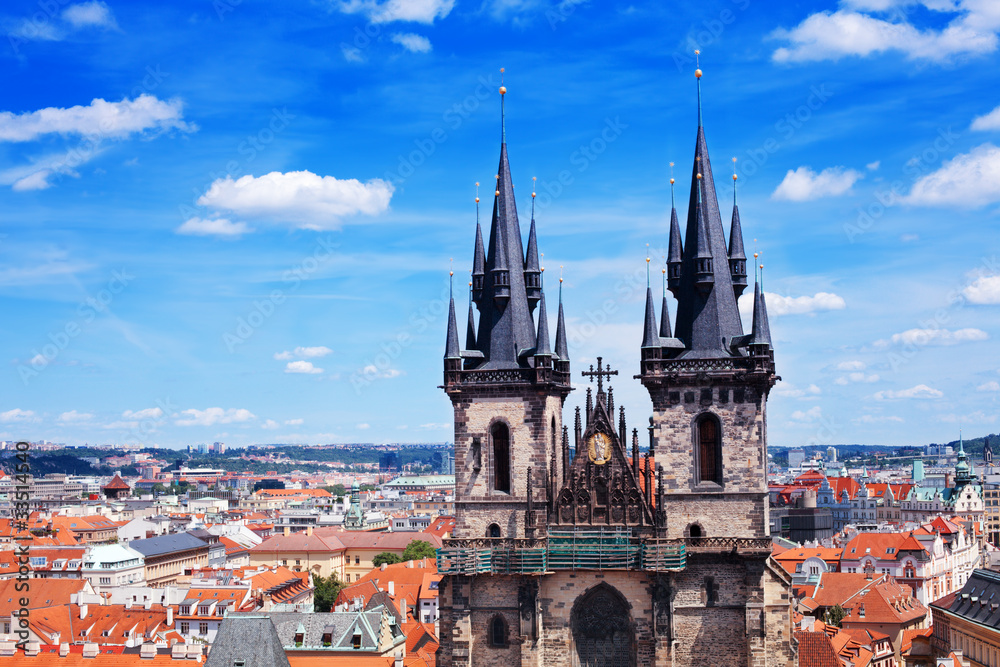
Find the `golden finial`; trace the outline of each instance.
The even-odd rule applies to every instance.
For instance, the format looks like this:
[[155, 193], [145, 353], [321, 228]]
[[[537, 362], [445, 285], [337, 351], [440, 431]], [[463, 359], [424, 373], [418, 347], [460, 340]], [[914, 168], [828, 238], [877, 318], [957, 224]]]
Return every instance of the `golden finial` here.
[[695, 50], [694, 52], [696, 56], [696, 66], [695, 75], [699, 80], [702, 76], [702, 71], [700, 68], [700, 50]]
[[733, 179], [735, 181], [736, 181], [738, 177], [736, 171], [736, 166], [737, 158], [733, 156], [732, 161], [734, 166]]
[[700, 180], [702, 179], [702, 175], [701, 173], [697, 173], [696, 177], [699, 181]]
[[536, 180], [537, 182], [537, 177], [532, 176], [533, 185], [532, 192], [531, 194], [532, 198], [536, 198], [535, 185]]
[[563, 265], [560, 265], [560, 275], [559, 282], [562, 283], [563, 281]]
[[479, 193], [479, 188], [480, 184], [481, 183], [477, 182], [475, 184], [476, 188], [476, 192], [475, 203], [479, 204], [480, 200]]
[[504, 96], [507, 91], [506, 88], [503, 84], [503, 75], [505, 71], [505, 68], [500, 68], [501, 78], [501, 85], [499, 89], [499, 93]]
[[673, 168], [675, 163], [670, 161], [669, 165], [671, 169], [670, 185], [671, 184], [672, 186], [675, 182], [675, 180], [673, 176]]

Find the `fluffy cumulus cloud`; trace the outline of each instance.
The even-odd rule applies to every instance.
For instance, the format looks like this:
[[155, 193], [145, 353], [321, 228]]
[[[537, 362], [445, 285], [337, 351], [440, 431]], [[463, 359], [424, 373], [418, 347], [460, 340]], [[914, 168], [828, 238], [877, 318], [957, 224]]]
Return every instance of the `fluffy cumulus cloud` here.
[[988, 381], [978, 386], [977, 390], [981, 392], [1000, 392], [1000, 384], [996, 381]]
[[844, 376], [839, 377], [835, 380], [835, 384], [843, 386], [853, 383], [873, 383], [879, 381], [880, 377], [876, 374], [867, 374], [863, 372], [852, 372]]
[[110, 7], [105, 3], [98, 0], [87, 2], [71, 4], [58, 16], [51, 9], [58, 7], [62, 2], [50, 6], [39, 4], [45, 12], [36, 12], [30, 18], [25, 18], [14, 24], [8, 32], [8, 40], [16, 54], [24, 42], [37, 41], [59, 41], [65, 39], [75, 32], [89, 29], [116, 30], [118, 26]]
[[990, 112], [981, 116], [976, 117], [971, 124], [971, 130], [986, 131], [1000, 130], [1000, 105]]
[[93, 418], [93, 414], [89, 413], [81, 413], [76, 410], [73, 410], [59, 414], [58, 421], [64, 423], [79, 423], [88, 421]]
[[1000, 275], [992, 275], [988, 276], [981, 276], [974, 281], [963, 290], [963, 294], [970, 303], [984, 305], [995, 305], [1000, 304]]
[[[808, 16], [798, 25], [790, 29], [782, 28], [772, 32], [771, 37], [786, 43], [773, 52], [773, 60], [784, 63], [829, 60], [838, 60], [844, 57], [867, 57], [895, 51], [913, 60], [948, 61], [957, 57], [993, 53], [998, 47], [997, 31], [1000, 27], [1000, 11], [992, 0], [844, 0], [839, 10], [818, 12]], [[915, 26], [901, 10], [917, 4], [946, 18], [947, 24], [940, 28]]]
[[986, 340], [990, 337], [987, 332], [974, 328], [967, 328], [955, 330], [936, 328], [914, 328], [893, 335], [888, 339], [881, 339], [875, 342], [875, 348], [886, 348], [893, 344], [919, 347], [928, 346], [950, 346], [968, 342], [974, 342]]
[[29, 163], [15, 166], [0, 172], [0, 184], [11, 185], [15, 191], [39, 190], [51, 187], [54, 175], [78, 176], [76, 169], [102, 153], [106, 142], [123, 140], [136, 136], [149, 136], [172, 130], [191, 133], [198, 128], [183, 119], [183, 104], [177, 99], [162, 101], [153, 95], [144, 94], [132, 100], [124, 99], [119, 102], [109, 102], [103, 99], [94, 99], [89, 105], [64, 108], [51, 107], [24, 113], [0, 112], [0, 142], [21, 143], [50, 139], [55, 136], [67, 139], [73, 138], [76, 143], [63, 151], [44, 155], [28, 156]]
[[826, 197], [836, 196], [846, 193], [864, 175], [859, 171], [842, 167], [832, 167], [824, 169], [818, 173], [806, 166], [802, 166], [795, 170], [789, 170], [782, 181], [771, 195], [772, 199], [801, 202]]
[[230, 211], [246, 217], [266, 218], [300, 227], [315, 229], [330, 229], [339, 227], [342, 218], [359, 214], [373, 216], [384, 212], [388, 207], [394, 189], [391, 183], [380, 179], [372, 179], [364, 183], [356, 179], [338, 179], [332, 176], [320, 176], [308, 171], [283, 173], [274, 172], [258, 177], [248, 175], [235, 180], [228, 176], [214, 181], [207, 192], [199, 198], [198, 204], [219, 210]]
[[312, 362], [301, 360], [287, 362], [284, 373], [297, 374], [322, 374], [324, 369], [315, 367]]
[[17, 408], [15, 408], [4, 412], [0, 412], [0, 422], [9, 423], [32, 422], [37, 421], [38, 419], [34, 411], [28, 410], [24, 410]]
[[791, 421], [803, 423], [810, 423], [815, 422], [822, 418], [822, 410], [820, 406], [815, 406], [805, 411], [795, 411], [791, 414], [790, 419]]
[[311, 358], [315, 358], [327, 356], [333, 352], [331, 348], [324, 346], [320, 346], [304, 347], [300, 346], [295, 348], [294, 353], [300, 357]]
[[366, 423], [359, 423], [356, 425], [356, 429], [361, 430], [367, 430], [370, 428], [370, 424]]
[[271, 419], [267, 419], [261, 426], [262, 429], [269, 430], [273, 430], [278, 428], [279, 424], [275, 421]]
[[301, 418], [295, 418], [293, 419], [284, 420], [284, 424], [288, 426], [301, 426], [305, 421]]
[[85, 136], [114, 139], [120, 139], [149, 131], [161, 131], [175, 129], [189, 133], [196, 128], [183, 120], [183, 104], [178, 100], [160, 100], [153, 95], [143, 94], [133, 100], [125, 99], [119, 102], [111, 102], [98, 98], [86, 106], [79, 105], [68, 108], [50, 107], [35, 111], [16, 114], [9, 112], [0, 112], [0, 142], [23, 142], [32, 141], [51, 134], [66, 136]]
[[217, 406], [203, 410], [191, 409], [183, 410], [175, 421], [178, 426], [212, 426], [218, 424], [245, 423], [256, 419], [256, 415], [245, 409], [224, 409]]
[[117, 24], [109, 6], [103, 2], [95, 0], [68, 6], [62, 13], [62, 18], [73, 27], [78, 29], [92, 27], [110, 29], [117, 29]]
[[157, 407], [135, 411], [127, 410], [123, 412], [122, 417], [124, 419], [129, 419], [140, 420], [149, 419], [153, 420], [162, 418], [163, 414], [164, 414], [162, 408]]
[[921, 399], [935, 399], [943, 397], [944, 393], [925, 384], [919, 384], [911, 388], [897, 391], [888, 390], [877, 392], [872, 396], [877, 400]]
[[214, 236], [236, 238], [251, 231], [245, 222], [234, 222], [222, 217], [208, 218], [192, 217], [177, 228], [176, 233], [184, 235], [207, 236]]
[[426, 37], [412, 33], [395, 33], [390, 36], [391, 41], [402, 46], [408, 51], [415, 53], [428, 53], [432, 50], [432, 46], [430, 42]]
[[973, 149], [968, 153], [960, 154], [951, 160], [946, 162], [937, 170], [919, 178], [914, 184], [910, 192], [902, 201], [907, 204], [929, 206], [955, 206], [967, 208], [974, 208], [1000, 201], [1000, 147], [987, 143]]
[[806, 388], [803, 389], [789, 383], [782, 383], [773, 391], [776, 395], [785, 397], [794, 398], [814, 399], [823, 393], [821, 388], [815, 384], [811, 384]]
[[[789, 297], [771, 293], [766, 293], [765, 297], [769, 315], [777, 316], [797, 314], [809, 314], [824, 311], [841, 310], [845, 308], [846, 304], [843, 298], [833, 293], [819, 292], [812, 296]], [[752, 303], [750, 303], [750, 309], [752, 313]]]
[[454, 6], [456, 0], [386, 0], [382, 1], [374, 0], [342, 0], [335, 5], [342, 12], [352, 14], [363, 14], [371, 23], [408, 22], [431, 24], [437, 19], [446, 17]]
[[859, 360], [851, 360], [838, 363], [836, 369], [840, 371], [862, 371], [866, 369], [868, 365], [864, 362]]

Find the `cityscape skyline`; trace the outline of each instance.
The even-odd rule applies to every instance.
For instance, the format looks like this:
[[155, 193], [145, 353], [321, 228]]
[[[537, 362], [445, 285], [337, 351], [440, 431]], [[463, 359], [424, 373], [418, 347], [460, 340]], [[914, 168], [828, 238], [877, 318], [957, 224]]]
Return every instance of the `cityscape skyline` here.
[[[648, 253], [657, 304], [670, 210], [670, 162], [676, 163], [678, 214], [683, 220], [697, 117], [694, 48], [701, 47], [705, 128], [726, 229], [734, 190], [727, 171], [734, 156], [746, 250], [761, 250], [779, 383], [771, 396], [771, 445], [923, 444], [988, 433], [996, 421], [1000, 375], [991, 345], [1000, 323], [1000, 267], [992, 243], [1000, 198], [1000, 97], [1000, 73], [982, 65], [996, 50], [1000, 18], [968, 2], [943, 12], [925, 3], [814, 2], [807, 10], [719, 1], [695, 10], [634, 6], [624, 11], [582, 3], [486, 3], [479, 9], [437, 0], [403, 8], [403, 2], [310, 4], [271, 23], [267, 9], [238, 4], [121, 7], [100, 2], [78, 3], [35, 26], [29, 2], [6, 10], [9, 36], [1, 80], [12, 93], [0, 114], [0, 287], [10, 315], [2, 326], [10, 364], [0, 407], [0, 439], [46, 439], [71, 444], [117, 442], [179, 447], [194, 443], [450, 441], [449, 402], [439, 393], [450, 271], [460, 320], [464, 322], [479, 181], [484, 227], [491, 212], [490, 180], [500, 143], [499, 67], [504, 66], [508, 147], [522, 230], [530, 224], [532, 176], [536, 176], [538, 240], [547, 274], [550, 330], [554, 331], [557, 277], [562, 273], [571, 358], [578, 374], [601, 356], [619, 370], [614, 394], [634, 422], [651, 412], [637, 373]], [[836, 28], [851, 20], [875, 31], [871, 42], [837, 43]], [[184, 52], [196, 40], [212, 52], [205, 62]], [[567, 410], [582, 403], [584, 386], [577, 374]], [[746, 332], [753, 298], [750, 289], [739, 302]], [[891, 40], [890, 24], [923, 40]], [[947, 38], [958, 29], [968, 31], [960, 46]], [[255, 52], [250, 36], [268, 44]]]

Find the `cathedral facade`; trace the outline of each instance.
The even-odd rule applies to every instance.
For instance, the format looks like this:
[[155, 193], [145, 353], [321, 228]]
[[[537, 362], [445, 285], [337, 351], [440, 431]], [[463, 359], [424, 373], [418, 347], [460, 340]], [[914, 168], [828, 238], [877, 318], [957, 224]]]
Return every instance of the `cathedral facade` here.
[[765, 298], [755, 285], [752, 331], [744, 333], [736, 302], [749, 283], [740, 220], [735, 203], [727, 241], [721, 217], [700, 110], [684, 236], [674, 208], [668, 230], [667, 284], [678, 305], [673, 328], [664, 294], [658, 319], [652, 292], [647, 288], [643, 331], [637, 337], [638, 380], [650, 391], [654, 412], [648, 423], [629, 431], [623, 405], [615, 411], [613, 388], [604, 386], [616, 373], [599, 362], [579, 377], [597, 381], [570, 424], [564, 424], [563, 404], [573, 388], [561, 286], [553, 345], [539, 263], [536, 224], [532, 217], [525, 247], [516, 208], [506, 142], [502, 142], [488, 242], [477, 221], [468, 318], [463, 346], [453, 300], [450, 307], [442, 387], [454, 405], [456, 527], [437, 557], [441, 574], [439, 666], [479, 666], [791, 665], [796, 661], [790, 613], [790, 579], [772, 559], [768, 524], [766, 401], [776, 379]]

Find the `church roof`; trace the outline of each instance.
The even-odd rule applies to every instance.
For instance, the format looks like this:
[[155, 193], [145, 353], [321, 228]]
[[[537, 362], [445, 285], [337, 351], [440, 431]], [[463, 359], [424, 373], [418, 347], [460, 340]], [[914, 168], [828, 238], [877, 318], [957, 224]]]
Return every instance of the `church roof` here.
[[106, 490], [130, 490], [131, 488], [126, 482], [125, 483], [117, 473], [110, 482], [102, 488]]

